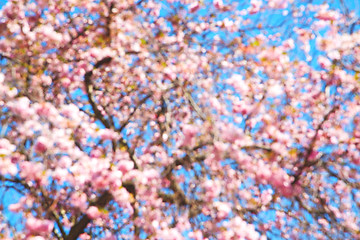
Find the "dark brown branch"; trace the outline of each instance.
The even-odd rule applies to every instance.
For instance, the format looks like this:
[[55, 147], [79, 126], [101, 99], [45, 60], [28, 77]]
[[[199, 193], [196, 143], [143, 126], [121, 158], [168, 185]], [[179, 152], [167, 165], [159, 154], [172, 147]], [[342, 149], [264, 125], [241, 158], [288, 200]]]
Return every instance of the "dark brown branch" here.
[[[88, 99], [89, 99], [89, 102], [92, 108], [96, 118], [101, 121], [101, 122], [105, 127], [110, 129], [111, 127], [109, 123], [106, 120], [96, 105], [95, 101], [93, 98], [92, 91], [93, 93], [93, 86], [91, 82], [91, 78], [93, 74], [93, 70], [86, 72], [85, 76], [84, 77], [85, 87]], [[101, 67], [102, 65], [110, 63], [112, 59], [111, 57], [106, 57], [94, 64], [94, 69]]]
[[121, 132], [127, 125], [130, 121], [133, 116], [140, 107], [142, 105], [152, 96], [152, 93], [149, 94], [142, 99], [140, 101], [135, 107], [133, 111], [129, 114], [128, 118], [127, 118], [119, 129], [120, 130], [117, 130], [120, 134]]
[[313, 151], [319, 132], [322, 128], [324, 123], [329, 119], [330, 115], [336, 111], [339, 107], [338, 105], [335, 105], [324, 117], [320, 124], [317, 127], [315, 131], [315, 135], [312, 138], [309, 146], [306, 152], [304, 160], [304, 164], [301, 166], [299, 168], [293, 176], [294, 176], [294, 179], [292, 183], [293, 185], [297, 183], [299, 180], [301, 175], [306, 168], [316, 165], [318, 162], [318, 160], [310, 161], [309, 158], [311, 154]]
[[[75, 240], [80, 236], [78, 235], [82, 234], [87, 226], [91, 221], [91, 220], [87, 215], [83, 215], [79, 221], [72, 227], [69, 233], [65, 238], [64, 240]], [[112, 199], [112, 195], [107, 191], [105, 191], [97, 200], [97, 201], [92, 204], [91, 205], [91, 206], [95, 206], [99, 208], [104, 208]]]

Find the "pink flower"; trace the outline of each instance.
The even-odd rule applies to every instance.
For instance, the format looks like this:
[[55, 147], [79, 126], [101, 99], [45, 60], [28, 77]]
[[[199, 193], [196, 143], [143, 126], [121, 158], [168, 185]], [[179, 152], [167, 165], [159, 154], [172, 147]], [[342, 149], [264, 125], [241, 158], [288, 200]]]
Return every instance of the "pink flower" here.
[[[9, 157], [7, 157], [0, 159], [0, 174], [3, 175], [8, 174], [13, 175], [17, 174], [18, 170], [16, 164], [13, 163]], [[1, 155], [0, 157], [1, 158]]]
[[27, 230], [28, 230], [30, 234], [47, 234], [51, 232], [54, 227], [54, 223], [52, 221], [44, 219], [45, 220], [40, 219], [36, 219], [36, 218], [31, 217], [27, 219], [25, 226]]
[[239, 217], [235, 217], [225, 224], [228, 230], [223, 232], [222, 235], [224, 234], [226, 235], [220, 238], [223, 239], [239, 239], [256, 240], [260, 239], [260, 235], [255, 229], [254, 225], [250, 224], [249, 224], [244, 221]]
[[108, 232], [102, 240], [116, 240], [116, 237], [112, 234]]
[[339, 13], [333, 10], [322, 10], [317, 13], [315, 17], [318, 19], [326, 21], [333, 21], [338, 19], [339, 17]]
[[258, 165], [256, 168], [256, 179], [259, 183], [264, 184], [268, 184], [269, 178], [270, 178], [272, 174], [271, 170], [268, 165], [267, 165], [262, 161], [260, 161], [259, 160]]
[[298, 189], [293, 187], [291, 184], [293, 178], [288, 175], [283, 169], [272, 169], [272, 173], [270, 179], [269, 177], [269, 181], [283, 196], [288, 197], [290, 197], [297, 193], [297, 191]]
[[260, 10], [261, 4], [262, 6], [262, 1], [260, 0], [251, 0], [251, 7], [249, 9], [249, 13], [252, 14], [258, 13]]
[[329, 70], [332, 64], [331, 61], [327, 58], [323, 56], [319, 56], [318, 58], [318, 62], [321, 68]]
[[195, 138], [199, 130], [197, 126], [187, 124], [182, 126], [182, 130], [184, 135], [183, 146], [191, 146], [195, 145], [196, 138], [195, 140]]
[[130, 171], [134, 168], [134, 162], [127, 160], [122, 160], [118, 163], [118, 167], [120, 171], [124, 174]]
[[85, 193], [73, 193], [70, 198], [70, 202], [74, 207], [78, 208], [83, 211], [86, 209], [87, 205], [87, 197]]
[[79, 108], [75, 105], [74, 104], [71, 104], [67, 105], [63, 105], [61, 109], [61, 113], [66, 117], [72, 119], [77, 120], [77, 122], [80, 122], [79, 116], [80, 114]]
[[114, 200], [118, 203], [124, 206], [126, 206], [128, 202], [129, 198], [130, 200], [130, 195], [127, 190], [123, 187], [122, 188], [112, 189], [111, 193], [112, 193]]
[[184, 238], [181, 234], [178, 229], [174, 228], [169, 229], [167, 228], [164, 229], [159, 231], [157, 234], [160, 238], [160, 239], [173, 240], [183, 240]]
[[79, 238], [82, 240], [90, 240], [91, 238], [91, 236], [86, 233], [81, 233], [83, 234], [80, 234]]
[[239, 113], [243, 115], [245, 115], [251, 113], [253, 109], [254, 109], [252, 105], [242, 100], [235, 99], [233, 102], [233, 112], [235, 113]]
[[273, 196], [273, 190], [271, 189], [267, 189], [269, 190], [266, 190], [262, 192], [260, 197], [261, 201], [262, 204], [265, 205], [266, 205], [271, 202], [273, 197], [272, 194]]
[[233, 74], [227, 81], [227, 83], [233, 87], [237, 91], [242, 95], [246, 95], [249, 91], [250, 89], [246, 82], [244, 81], [243, 76], [238, 74]]
[[221, 160], [222, 157], [224, 153], [227, 149], [228, 148], [228, 144], [218, 141], [216, 141], [215, 143], [214, 141], [214, 146], [213, 151], [215, 159], [220, 160]]
[[13, 113], [25, 119], [26, 119], [30, 118], [33, 114], [34, 112], [30, 105], [30, 100], [26, 97], [21, 97], [16, 100], [8, 103], [8, 106]]
[[100, 217], [101, 217], [102, 214], [97, 207], [93, 206], [90, 206], [86, 212], [87, 216], [91, 219], [96, 219]]
[[4, 74], [0, 72], [0, 84], [2, 84], [3, 83], [5, 79], [5, 75]]
[[189, 11], [192, 13], [196, 11], [200, 8], [199, 2], [196, 1], [196, 2], [191, 3], [189, 6]]
[[206, 199], [211, 200], [219, 195], [221, 191], [221, 186], [219, 182], [218, 181], [210, 180], [206, 180], [203, 184], [203, 185], [205, 192]]
[[288, 5], [288, 0], [269, 0], [268, 3], [268, 4], [270, 8], [281, 9], [286, 8]]
[[40, 136], [37, 140], [37, 141], [34, 148], [35, 152], [39, 154], [45, 153], [48, 149], [49, 145], [49, 140], [43, 136]]
[[288, 39], [284, 41], [283, 44], [284, 50], [289, 50], [294, 48], [295, 47], [294, 40], [292, 39]]
[[62, 168], [66, 168], [70, 167], [72, 163], [72, 159], [71, 158], [67, 156], [64, 156], [60, 158], [57, 164], [58, 164], [58, 166]]
[[328, 225], [328, 221], [326, 219], [322, 218], [320, 218], [319, 220], [318, 218], [318, 223], [325, 227], [329, 226]]
[[231, 208], [229, 203], [223, 202], [215, 202], [213, 205], [215, 206], [217, 210], [217, 214], [216, 217], [220, 219], [223, 219], [227, 217], [231, 211]]
[[118, 138], [118, 134], [112, 130], [110, 129], [100, 129], [98, 132], [99, 135], [102, 140], [114, 140]]
[[32, 180], [33, 180], [37, 181], [46, 180], [42, 178], [44, 177], [43, 172], [44, 168], [42, 163], [32, 162], [22, 162], [19, 164], [20, 174], [21, 177], [31, 181]]
[[275, 84], [271, 86], [270, 85], [267, 92], [269, 97], [270, 97], [274, 98], [279, 96], [283, 93], [283, 89], [281, 85], [279, 84]]
[[46, 25], [39, 25], [41, 26], [36, 29], [36, 32], [42, 36], [43, 37], [45, 37], [54, 42], [61, 42], [63, 39], [63, 35], [59, 33], [57, 33], [54, 29], [52, 25], [48, 24]]
[[55, 117], [57, 115], [57, 111], [55, 107], [49, 103], [47, 101], [46, 103], [36, 104], [35, 105], [35, 110], [38, 115], [43, 117], [48, 118]]
[[15, 212], [19, 212], [22, 208], [22, 204], [20, 203], [17, 203], [9, 205], [9, 207], [8, 207], [10, 211]]
[[6, 139], [2, 138], [1, 140], [0, 138], [0, 156], [7, 156], [11, 154], [12, 154], [12, 153], [16, 148], [16, 146], [12, 144]]
[[223, 1], [221, 0], [214, 0], [213, 3], [216, 9], [217, 8], [218, 10], [222, 10], [224, 7]]
[[189, 237], [195, 240], [203, 240], [203, 235], [201, 231], [199, 230], [195, 230], [197, 231], [191, 232], [189, 233]]
[[45, 240], [45, 238], [41, 236], [32, 236], [28, 238], [25, 239], [30, 240]]

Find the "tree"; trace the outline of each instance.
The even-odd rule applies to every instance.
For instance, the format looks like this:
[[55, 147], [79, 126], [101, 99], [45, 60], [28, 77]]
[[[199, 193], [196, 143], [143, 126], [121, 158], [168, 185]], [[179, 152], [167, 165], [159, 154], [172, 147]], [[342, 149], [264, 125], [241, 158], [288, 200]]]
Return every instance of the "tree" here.
[[359, 14], [356, 3], [344, 0], [334, 1], [331, 7], [325, 1], [271, 0], [232, 1], [84, 0], [11, 0], [3, 6], [0, 13], [0, 108], [1, 114], [0, 169], [2, 208], [0, 231], [3, 239], [197, 239], [359, 239], [360, 167], [360, 99], [359, 95], [360, 49]]

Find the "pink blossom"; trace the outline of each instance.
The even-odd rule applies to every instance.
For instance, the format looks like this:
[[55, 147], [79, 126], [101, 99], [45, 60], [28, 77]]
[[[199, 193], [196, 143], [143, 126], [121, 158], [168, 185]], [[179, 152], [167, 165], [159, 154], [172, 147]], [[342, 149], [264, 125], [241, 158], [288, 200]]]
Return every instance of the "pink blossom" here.
[[13, 163], [11, 159], [7, 157], [1, 159], [1, 155], [0, 157], [0, 174], [4, 175], [8, 174], [12, 175], [16, 175], [18, 171], [17, 167], [15, 163]]
[[31, 217], [26, 220], [25, 228], [30, 232], [28, 233], [35, 234], [47, 234], [51, 232], [54, 227], [54, 222], [46, 219], [41, 219], [33, 218]]
[[223, 1], [221, 0], [213, 0], [213, 3], [216, 9], [217, 8], [218, 10], [222, 10], [224, 7]]
[[245, 115], [249, 114], [253, 111], [254, 107], [252, 105], [248, 104], [244, 101], [236, 99], [236, 100], [233, 101], [233, 112], [235, 113], [239, 113], [243, 115]]
[[121, 187], [122, 183], [121, 178], [122, 180], [123, 172], [119, 170], [115, 170], [113, 169], [108, 173], [106, 177], [108, 182], [110, 186], [116, 188]]
[[102, 240], [116, 240], [116, 236], [108, 232]]
[[116, 140], [118, 138], [118, 134], [112, 130], [110, 129], [101, 129], [98, 131], [98, 135], [99, 134], [101, 139], [104, 140]]
[[283, 89], [281, 85], [279, 84], [276, 84], [272, 85], [269, 87], [267, 92], [269, 97], [277, 97], [283, 93]]
[[24, 206], [20, 203], [17, 203], [9, 205], [9, 210], [13, 212], [19, 212], [23, 207]]
[[82, 240], [90, 240], [91, 238], [91, 236], [86, 233], [81, 233], [83, 234], [80, 234], [79, 238]]
[[40, 104], [34, 104], [34, 107], [37, 114], [42, 117], [54, 119], [56, 117], [57, 113], [56, 107], [55, 109], [54, 106], [49, 103], [42, 103]]
[[220, 160], [221, 160], [223, 154], [224, 154], [228, 147], [228, 144], [218, 141], [214, 142], [214, 151], [213, 149], [215, 159]]
[[201, 231], [199, 230], [195, 230], [197, 231], [191, 232], [190, 231], [189, 236], [191, 239], [198, 240], [203, 240], [203, 235]]
[[227, 83], [235, 88], [235, 90], [239, 92], [240, 94], [245, 95], [250, 91], [250, 89], [248, 85], [244, 80], [242, 75], [237, 74], [233, 74], [232, 77], [227, 80]]
[[275, 152], [279, 154], [281, 154], [287, 151], [285, 150], [287, 149], [286, 146], [283, 146], [285, 145], [279, 142], [275, 142], [271, 144], [271, 149], [275, 151], [273, 152]]
[[44, 167], [43, 164], [35, 162], [28, 162], [24, 161], [26, 162], [22, 162], [19, 164], [20, 170], [20, 176], [28, 180], [33, 180], [40, 181], [44, 183], [45, 183], [44, 174], [43, 169], [44, 171]]
[[260, 10], [260, 8], [262, 4], [262, 0], [252, 0], [250, 1], [251, 7], [249, 9], [249, 13], [252, 14], [258, 13]]
[[235, 217], [228, 222], [226, 224], [228, 230], [221, 234], [225, 234], [220, 237], [220, 239], [241, 239], [256, 240], [260, 239], [260, 235], [255, 229], [254, 225], [250, 224], [249, 224], [244, 221], [239, 217]]
[[114, 52], [114, 51], [109, 48], [101, 48], [95, 47], [90, 49], [89, 52], [90, 57], [97, 59], [95, 60], [100, 60], [106, 57], [113, 57], [115, 53]]
[[288, 6], [288, 1], [290, 0], [268, 0], [268, 6], [272, 8], [280, 9], [285, 8]]
[[70, 105], [63, 105], [61, 109], [61, 112], [65, 117], [70, 118], [77, 118], [79, 114], [79, 109], [76, 105], [72, 104], [68, 104]]
[[37, 139], [37, 141], [34, 147], [35, 152], [39, 154], [45, 153], [48, 149], [50, 145], [49, 139], [45, 138], [47, 137], [41, 136]]
[[283, 44], [284, 50], [287, 50], [285, 51], [289, 50], [294, 49], [295, 45], [294, 40], [292, 39], [288, 39], [284, 41]]
[[325, 69], [329, 70], [332, 64], [330, 60], [327, 58], [323, 56], [319, 56], [318, 58], [318, 62], [320, 66], [321, 67]]
[[211, 199], [215, 198], [219, 195], [221, 191], [221, 187], [219, 182], [217, 181], [210, 180], [206, 180], [203, 184], [203, 186], [205, 191], [205, 195], [209, 202]]
[[276, 169], [278, 170], [273, 170], [273, 172], [270, 178], [269, 179], [270, 183], [284, 196], [286, 197], [290, 197], [297, 193], [297, 189], [296, 189], [292, 186], [292, 182], [293, 178], [289, 176], [286, 172], [281, 169]]
[[318, 223], [324, 226], [325, 227], [329, 226], [328, 225], [328, 221], [326, 219], [322, 218], [320, 219], [318, 219]]
[[182, 144], [185, 146], [190, 146], [190, 147], [195, 145], [196, 135], [197, 134], [199, 130], [197, 126], [193, 125], [192, 125], [187, 124], [182, 126], [182, 131], [184, 135], [184, 139]]
[[270, 168], [262, 161], [260, 161], [259, 163], [258, 161], [258, 166], [255, 171], [256, 171], [256, 177], [257, 181], [263, 184], [268, 184], [268, 182], [272, 175], [272, 172]]
[[170, 229], [166, 228], [164, 229], [159, 231], [157, 234], [160, 238], [160, 239], [173, 240], [183, 240], [184, 238], [178, 230], [179, 229], [173, 228]]
[[328, 21], [333, 21], [338, 19], [339, 17], [339, 13], [337, 11], [331, 10], [322, 10], [318, 12], [315, 16], [317, 18], [321, 20]]
[[58, 162], [58, 166], [62, 168], [67, 168], [71, 166], [72, 162], [71, 158], [67, 156], [63, 156], [63, 158], [62, 156]]
[[40, 78], [41, 84], [44, 86], [50, 86], [52, 82], [52, 78], [51, 77], [46, 75], [42, 75]]
[[44, 237], [40, 236], [31, 236], [25, 239], [29, 240], [46, 240]]
[[157, 184], [159, 180], [159, 173], [154, 169], [147, 169], [145, 170], [144, 170], [142, 175], [141, 178], [142, 184], [146, 185], [149, 184]]
[[119, 170], [124, 174], [132, 170], [133, 168], [134, 170], [134, 162], [133, 162], [129, 160], [121, 160], [118, 165]]
[[261, 203], [264, 205], [266, 205], [271, 202], [273, 197], [272, 194], [273, 196], [273, 190], [271, 189], [270, 189], [263, 191], [261, 194]]
[[333, 51], [329, 51], [327, 55], [330, 59], [335, 60], [340, 60], [341, 56], [339, 51], [337, 50], [331, 50]]
[[34, 112], [32, 108], [30, 106], [30, 100], [26, 97], [21, 97], [16, 100], [12, 102], [9, 102], [8, 105], [10, 109], [13, 113], [18, 115], [23, 118], [26, 119], [30, 118], [33, 114]]
[[16, 146], [10, 143], [9, 140], [5, 139], [6, 138], [1, 138], [0, 141], [0, 156], [7, 156], [13, 153], [13, 152], [16, 148]]
[[43, 25], [36, 28], [36, 32], [52, 41], [57, 42], [61, 42], [63, 39], [63, 35], [59, 33], [56, 32], [53, 27], [49, 24], [47, 25]]
[[217, 212], [217, 213], [216, 217], [220, 219], [223, 219], [227, 217], [231, 211], [231, 208], [229, 203], [221, 202], [217, 202], [213, 203], [213, 204], [215, 208], [216, 206]]
[[97, 218], [101, 217], [102, 214], [97, 207], [94, 206], [90, 206], [87, 210], [86, 212], [87, 216], [91, 219], [97, 219]]
[[197, 1], [194, 2], [189, 5], [189, 11], [192, 13], [196, 12], [200, 7], [199, 2]]
[[[130, 196], [129, 192], [123, 187], [116, 189], [110, 189], [113, 191], [111, 191], [115, 201], [120, 204], [127, 206], [126, 204]], [[131, 209], [132, 211], [132, 208]]]
[[70, 202], [74, 207], [78, 208], [83, 211], [87, 208], [87, 197], [85, 193], [73, 193], [70, 198]]

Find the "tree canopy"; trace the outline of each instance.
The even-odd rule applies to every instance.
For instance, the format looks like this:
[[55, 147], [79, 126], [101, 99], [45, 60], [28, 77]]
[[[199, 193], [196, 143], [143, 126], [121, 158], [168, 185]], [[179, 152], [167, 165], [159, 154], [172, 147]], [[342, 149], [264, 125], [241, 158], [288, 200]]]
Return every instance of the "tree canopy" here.
[[0, 190], [1, 203], [0, 226], [0, 239], [64, 240], [87, 239], [152, 239], [156, 240], [205, 239], [235, 240], [296, 239], [360, 239], [360, 96], [360, 30], [359, 5], [357, 1], [265, 0], [238, 1], [196, 0], [9, 0], [0, 9]]

